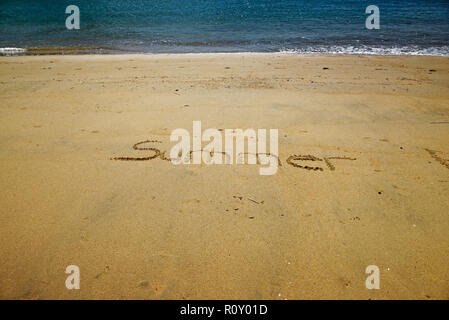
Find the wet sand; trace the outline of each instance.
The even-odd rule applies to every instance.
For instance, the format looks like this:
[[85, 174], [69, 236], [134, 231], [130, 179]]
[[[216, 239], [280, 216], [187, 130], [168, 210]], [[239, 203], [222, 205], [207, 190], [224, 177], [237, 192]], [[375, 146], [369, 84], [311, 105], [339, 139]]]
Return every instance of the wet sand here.
[[[0, 57], [0, 235], [0, 298], [23, 299], [312, 299], [449, 299], [449, 57], [304, 56], [284, 54], [191, 54], [183, 55], [50, 56]], [[278, 128], [280, 168], [274, 176], [260, 176], [258, 165], [172, 165], [162, 154], [173, 146], [168, 137], [176, 127], [191, 131], [193, 120], [201, 120], [204, 128]], [[65, 268], [71, 264], [81, 267], [81, 290], [67, 290]], [[380, 290], [369, 290], [365, 286], [365, 267], [376, 264], [380, 270]], [[151, 139], [141, 146], [157, 148], [161, 155], [147, 161], [117, 161], [110, 158], [153, 157], [150, 150], [135, 150], [132, 145]]]

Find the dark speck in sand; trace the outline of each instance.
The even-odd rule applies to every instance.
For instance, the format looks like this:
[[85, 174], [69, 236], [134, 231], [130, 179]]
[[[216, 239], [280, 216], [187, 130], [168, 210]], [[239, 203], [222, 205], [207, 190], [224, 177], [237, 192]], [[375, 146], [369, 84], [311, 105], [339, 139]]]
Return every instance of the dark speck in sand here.
[[378, 194], [381, 195], [382, 193], [383, 192], [379, 191]]
[[144, 288], [150, 287], [149, 286], [149, 281], [144, 280], [146, 281], [142, 281], [139, 283], [139, 287]]
[[429, 72], [436, 72], [436, 70], [434, 69], [430, 69]]
[[326, 67], [323, 67], [323, 70], [328, 70], [330, 68]]

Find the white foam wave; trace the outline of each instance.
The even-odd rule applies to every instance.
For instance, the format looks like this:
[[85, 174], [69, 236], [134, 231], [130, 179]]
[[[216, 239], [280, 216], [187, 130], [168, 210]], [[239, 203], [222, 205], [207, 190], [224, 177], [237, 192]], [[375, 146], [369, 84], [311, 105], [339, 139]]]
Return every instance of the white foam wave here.
[[422, 48], [412, 46], [408, 47], [369, 47], [365, 46], [361, 47], [349, 46], [314, 46], [312, 47], [308, 47], [292, 49], [284, 49], [280, 50], [280, 53], [287, 54], [338, 54], [361, 55], [389, 55], [393, 56], [398, 55], [420, 55], [443, 56], [449, 56], [449, 46]]
[[0, 48], [0, 54], [7, 55], [11, 55], [18, 54], [26, 52], [26, 49], [22, 48], [10, 47], [3, 47], [5, 48]]

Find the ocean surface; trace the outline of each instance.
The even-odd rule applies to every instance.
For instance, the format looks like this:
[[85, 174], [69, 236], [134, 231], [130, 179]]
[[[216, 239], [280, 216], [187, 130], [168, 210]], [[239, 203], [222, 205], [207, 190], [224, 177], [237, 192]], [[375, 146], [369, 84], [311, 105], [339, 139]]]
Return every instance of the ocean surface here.
[[[366, 54], [388, 55], [407, 54], [449, 55], [449, 0], [231, 0], [53, 0], [0, 0], [0, 54], [80, 53], [85, 52], [110, 53], [130, 52], [149, 53], [224, 52], [280, 52]], [[66, 30], [65, 21], [68, 16], [65, 12], [66, 7], [73, 4], [79, 6], [81, 19], [80, 30]], [[380, 30], [369, 30], [365, 28], [365, 21], [368, 15], [364, 11], [368, 5], [377, 5], [380, 10]]]

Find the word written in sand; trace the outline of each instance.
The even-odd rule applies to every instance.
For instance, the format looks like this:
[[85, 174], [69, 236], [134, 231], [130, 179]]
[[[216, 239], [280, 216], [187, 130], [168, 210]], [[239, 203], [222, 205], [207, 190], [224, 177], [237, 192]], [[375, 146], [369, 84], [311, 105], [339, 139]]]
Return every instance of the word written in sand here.
[[[236, 147], [236, 164], [245, 164], [245, 155], [247, 154], [247, 164], [261, 164], [267, 166], [259, 169], [259, 175], [272, 175], [276, 173], [278, 168], [278, 129], [269, 129], [269, 145], [270, 151], [267, 153], [267, 129], [255, 129], [225, 129], [224, 142], [225, 140], [224, 151], [226, 155], [223, 162], [223, 137], [219, 129], [210, 128], [202, 132], [201, 125], [201, 121], [193, 121], [193, 133], [191, 138], [188, 130], [180, 128], [173, 130], [170, 136], [170, 142], [178, 142], [172, 148], [170, 152], [170, 159], [172, 163], [176, 165], [183, 164], [200, 164], [203, 162], [208, 165], [213, 164], [233, 164], [234, 160], [234, 139]], [[245, 154], [245, 140], [247, 141], [247, 146], [248, 152]], [[209, 142], [206, 146], [202, 147], [202, 142]], [[193, 160], [191, 152], [193, 149]]]
[[323, 157], [323, 159], [321, 159], [312, 155], [292, 155], [287, 158], [286, 162], [291, 165], [291, 166], [308, 170], [319, 171], [323, 171], [324, 169], [322, 167], [316, 166], [301, 165], [296, 162], [301, 161], [324, 161], [327, 166], [331, 171], [335, 171], [335, 167], [331, 161], [329, 160], [356, 160], [356, 158], [344, 157]]
[[[318, 166], [318, 163], [324, 163], [330, 171], [335, 171], [335, 167], [334, 160], [349, 160], [353, 161], [357, 159], [344, 156], [332, 156], [320, 158], [310, 154], [302, 155], [293, 154], [286, 159], [286, 163], [293, 167], [307, 170], [320, 172], [324, 171], [325, 167]], [[162, 151], [155, 146], [163, 142], [156, 140], [144, 140], [133, 145], [133, 150], [144, 151], [151, 151], [150, 155], [142, 157], [114, 157], [110, 160], [127, 161], [146, 161], [158, 158], [165, 161], [171, 162], [170, 158], [166, 156], [167, 151]], [[194, 150], [189, 152], [190, 159], [193, 159]], [[219, 152], [227, 158], [231, 157], [225, 152]], [[279, 168], [282, 164], [278, 157], [276, 157]], [[305, 164], [308, 162], [317, 162], [313, 166]], [[255, 154], [257, 162], [259, 163], [259, 154]], [[199, 150], [196, 152], [207, 152], [203, 150]], [[154, 144], [151, 146], [144, 146], [148, 144]], [[249, 154], [245, 152], [244, 155]]]

